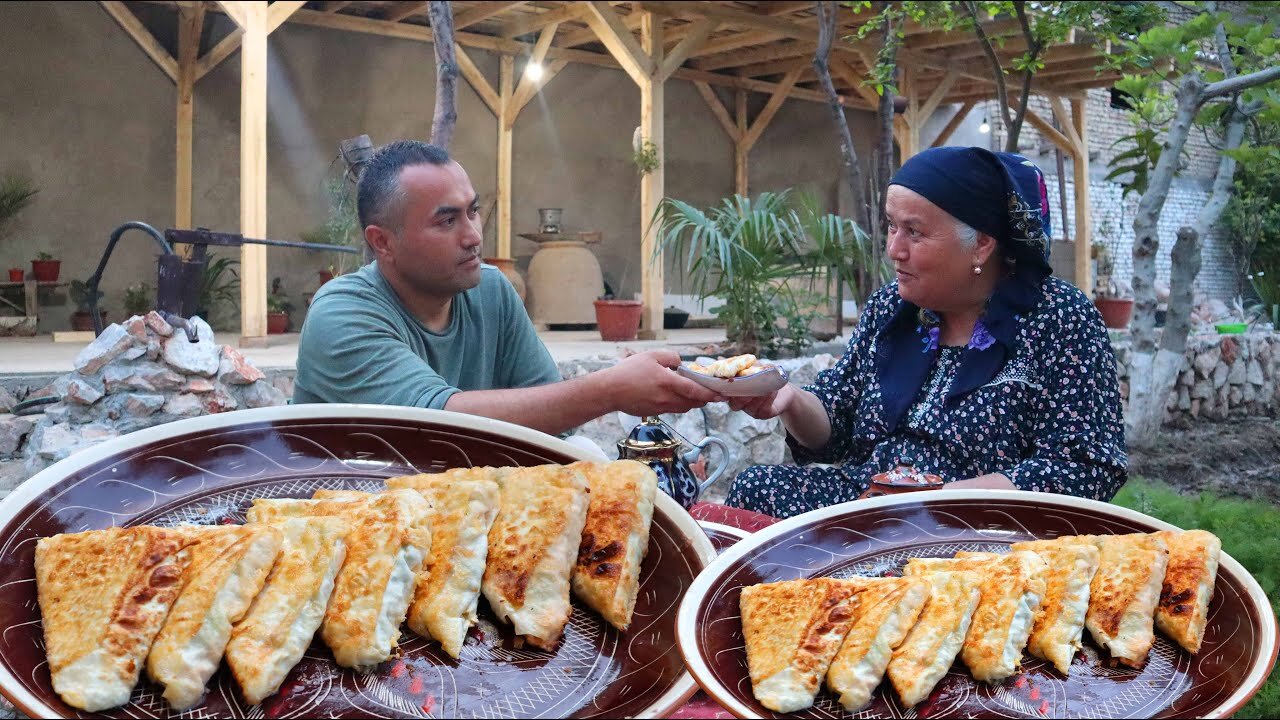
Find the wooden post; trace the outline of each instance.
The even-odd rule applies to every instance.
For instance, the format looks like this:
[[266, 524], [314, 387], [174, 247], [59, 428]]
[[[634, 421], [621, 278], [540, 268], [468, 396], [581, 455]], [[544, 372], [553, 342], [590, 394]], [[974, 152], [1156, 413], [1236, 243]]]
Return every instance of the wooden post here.
[[[641, 181], [641, 229], [642, 233], [640, 267], [642, 299], [644, 303], [640, 339], [661, 339], [666, 336], [663, 327], [665, 300], [663, 258], [655, 252], [659, 238], [657, 229], [650, 226], [659, 204], [665, 195], [665, 144], [664, 129], [665, 77], [652, 73], [640, 82], [641, 98], [641, 137], [658, 147], [658, 165], [654, 170], [643, 175]], [[664, 51], [662, 17], [644, 10], [641, 21], [641, 49], [650, 58], [652, 68], [662, 69]]]
[[[240, 190], [241, 232], [245, 237], [262, 238], [267, 237], [267, 156], [267, 61], [268, 7], [265, 3], [246, 2], [238, 4], [244, 18], [244, 33], [241, 45], [241, 186]], [[244, 245], [241, 249], [241, 346], [264, 346], [266, 342], [267, 258], [266, 247], [261, 245]]]
[[[196, 64], [205, 9], [203, 3], [197, 3], [189, 8], [179, 7], [179, 30], [176, 131], [175, 227], [186, 229], [192, 228], [192, 189], [193, 117], [194, 113], [193, 92], [196, 79]], [[191, 246], [184, 244], [179, 252], [189, 253]]]
[[512, 102], [514, 82], [514, 58], [510, 55], [502, 55], [500, 59], [500, 79], [498, 125], [497, 211], [497, 239], [496, 256], [500, 258], [510, 258], [512, 231], [511, 221], [512, 207], [512, 140], [515, 109]]
[[1071, 99], [1072, 121], [1079, 145], [1073, 159], [1073, 174], [1075, 209], [1075, 239], [1074, 256], [1076, 285], [1089, 297], [1093, 297], [1093, 279], [1091, 275], [1091, 228], [1089, 172], [1089, 138], [1087, 130], [1087, 120], [1086, 101], [1078, 99]]
[[737, 124], [738, 136], [735, 140], [735, 193], [742, 196], [747, 196], [749, 187], [749, 149], [744, 146], [742, 140], [747, 132], [747, 95], [745, 90], [738, 89], [735, 93], [735, 119]]
[[903, 118], [905, 132], [900, 140], [901, 152], [901, 160], [904, 164], [908, 159], [920, 151], [921, 110], [915, 70], [910, 66], [906, 66], [903, 73], [903, 93], [908, 100], [908, 106]]

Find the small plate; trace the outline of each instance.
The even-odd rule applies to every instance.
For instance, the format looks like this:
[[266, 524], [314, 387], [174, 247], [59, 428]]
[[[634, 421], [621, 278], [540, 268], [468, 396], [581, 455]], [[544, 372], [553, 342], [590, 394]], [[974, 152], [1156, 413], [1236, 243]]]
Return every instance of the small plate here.
[[786, 370], [776, 365], [771, 365], [768, 369], [749, 376], [730, 378], [718, 378], [694, 372], [683, 363], [675, 369], [680, 374], [693, 380], [701, 385], [726, 397], [753, 397], [767, 395], [783, 387], [788, 382], [789, 376]]
[[749, 537], [750, 533], [735, 527], [714, 522], [698, 520], [698, 524], [704, 531], [715, 548], [717, 554], [721, 554], [736, 543]]
[[[716, 702], [740, 718], [781, 717], [756, 702], [749, 677], [739, 611], [740, 590], [752, 584], [802, 578], [900, 575], [902, 565], [911, 557], [950, 557], [957, 551], [1006, 551], [1013, 542], [1070, 535], [1142, 532], [1177, 528], [1147, 515], [1106, 503], [1062, 495], [1014, 491], [937, 490], [845, 503], [807, 513], [758, 531], [724, 551], [693, 583], [680, 606], [677, 623], [678, 644], [695, 679]], [[871, 705], [851, 717], [824, 687], [812, 707], [784, 717], [825, 718], [972, 717], [976, 718], [1091, 717], [1140, 718], [1229, 717], [1262, 687], [1277, 659], [1277, 626], [1268, 599], [1249, 571], [1223, 552], [1201, 652], [1192, 657], [1158, 632], [1148, 663], [1142, 670], [1108, 667], [1089, 635], [1065, 678], [1043, 661], [1025, 654], [1020, 674], [994, 686], [975, 681], [958, 662], [925, 700], [914, 708], [903, 707], [886, 681], [873, 696]]]

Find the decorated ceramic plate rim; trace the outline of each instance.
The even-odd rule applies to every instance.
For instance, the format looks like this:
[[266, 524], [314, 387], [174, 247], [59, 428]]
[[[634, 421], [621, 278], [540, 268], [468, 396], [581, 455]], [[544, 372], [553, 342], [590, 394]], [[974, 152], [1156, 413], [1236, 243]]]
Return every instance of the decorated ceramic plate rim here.
[[[0, 527], [4, 526], [31, 501], [69, 475], [122, 452], [170, 437], [232, 426], [285, 421], [334, 418], [340, 419], [361, 418], [419, 421], [506, 436], [583, 460], [608, 461], [606, 456], [532, 429], [498, 420], [442, 410], [360, 404], [305, 404], [251, 409], [204, 416], [171, 422], [124, 435], [80, 451], [33, 476], [0, 501]], [[665, 493], [658, 492], [655, 504], [687, 538], [706, 568], [716, 555], [714, 547], [694, 518]], [[41, 718], [59, 717], [58, 713], [30, 692], [0, 663], [0, 693], [26, 716]], [[664, 718], [695, 694], [698, 688], [687, 667], [669, 689], [635, 718]]]
[[737, 538], [739, 542], [751, 536], [753, 533], [741, 529], [730, 525], [709, 521], [701, 520], [696, 521], [703, 529], [708, 530]]
[[770, 364], [767, 369], [748, 376], [729, 378], [720, 378], [701, 374], [690, 370], [683, 363], [676, 368], [678, 373], [697, 382], [707, 388], [727, 396], [745, 397], [762, 396], [781, 388], [789, 381], [789, 373], [781, 366]]
[[[942, 489], [923, 494], [908, 493], [838, 504], [792, 517], [758, 531], [727, 549], [698, 575], [688, 590], [678, 610], [676, 626], [677, 641], [687, 669], [705, 692], [720, 705], [739, 718], [758, 718], [758, 714], [738, 700], [720, 684], [702, 658], [697, 646], [695, 621], [700, 607], [714, 584], [743, 556], [800, 527], [838, 516], [895, 506], [934, 502], [940, 500], [1028, 500], [1028, 491], [1006, 490], [950, 490]], [[1225, 569], [1241, 580], [1250, 600], [1265, 611], [1259, 612], [1265, 626], [1259, 629], [1263, 638], [1260, 656], [1271, 661], [1257, 663], [1240, 687], [1216, 708], [1201, 717], [1220, 718], [1232, 716], [1262, 687], [1277, 662], [1277, 624], [1269, 600], [1252, 574], [1226, 552], [1221, 552], [1219, 572]], [[1165, 530], [1181, 530], [1176, 526], [1139, 512], [1100, 501], [1050, 493], [1034, 493], [1036, 502], [1071, 508], [1096, 511], [1120, 519], [1148, 523]]]

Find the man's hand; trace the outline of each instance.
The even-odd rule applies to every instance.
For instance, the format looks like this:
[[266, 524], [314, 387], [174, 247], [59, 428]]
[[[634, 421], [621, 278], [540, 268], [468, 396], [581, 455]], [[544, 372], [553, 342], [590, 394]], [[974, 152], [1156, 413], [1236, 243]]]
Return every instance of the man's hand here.
[[728, 403], [731, 410], [744, 412], [752, 417], [762, 420], [770, 419], [779, 416], [787, 410], [795, 399], [795, 387], [788, 383], [781, 388], [767, 395], [755, 397], [734, 397], [728, 398]]
[[709, 403], [724, 400], [718, 394], [672, 371], [681, 361], [675, 351], [657, 350], [631, 355], [610, 368], [600, 371], [600, 376], [607, 376], [607, 389], [615, 409], [631, 415], [642, 416], [670, 413], [682, 413]]

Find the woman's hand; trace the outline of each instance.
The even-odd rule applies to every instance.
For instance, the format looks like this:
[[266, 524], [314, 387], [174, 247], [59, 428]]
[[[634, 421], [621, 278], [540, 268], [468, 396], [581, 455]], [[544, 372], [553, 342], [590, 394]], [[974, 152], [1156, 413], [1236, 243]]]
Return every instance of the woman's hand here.
[[1018, 489], [1006, 476], [1000, 473], [992, 473], [968, 479], [951, 482], [944, 484], [944, 489], [987, 489], [1014, 490]]
[[789, 384], [785, 384], [782, 388], [767, 395], [754, 397], [733, 397], [727, 398], [730, 409], [734, 411], [741, 411], [757, 419], [764, 420], [779, 416], [786, 411], [794, 400], [796, 388]]

